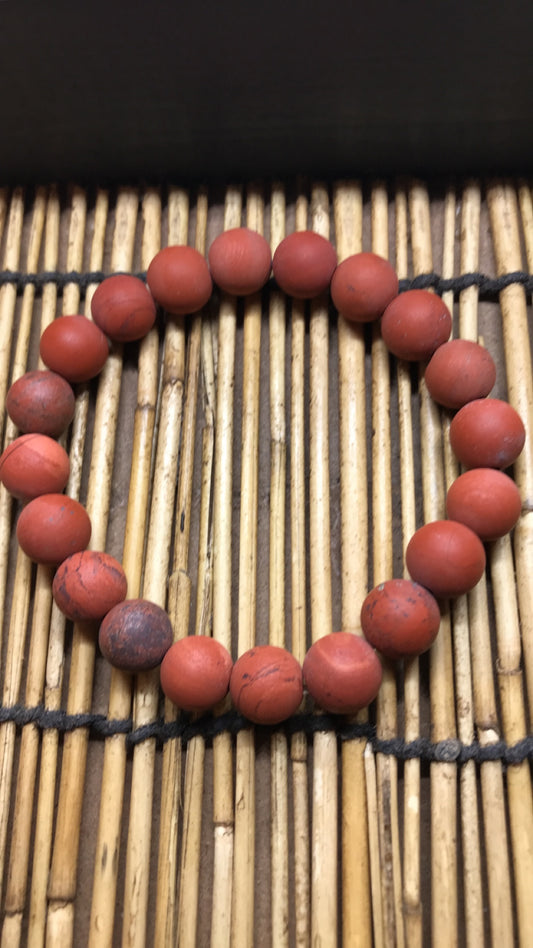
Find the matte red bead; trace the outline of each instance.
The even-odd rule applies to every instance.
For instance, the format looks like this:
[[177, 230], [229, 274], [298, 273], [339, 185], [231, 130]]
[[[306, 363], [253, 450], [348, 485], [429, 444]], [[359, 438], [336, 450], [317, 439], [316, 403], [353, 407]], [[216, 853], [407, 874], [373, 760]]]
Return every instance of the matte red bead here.
[[317, 640], [307, 652], [303, 665], [303, 674], [307, 689], [317, 704], [325, 711], [340, 714], [352, 714], [371, 703], [377, 695], [382, 679], [382, 667], [376, 652], [363, 637], [344, 631], [329, 634]]
[[252, 648], [239, 657], [233, 668], [230, 680], [230, 693], [236, 709], [254, 723], [266, 725], [277, 724], [290, 717], [295, 713], [301, 703], [303, 694], [302, 673], [301, 667], [293, 655], [285, 649], [270, 645], [265, 645]]

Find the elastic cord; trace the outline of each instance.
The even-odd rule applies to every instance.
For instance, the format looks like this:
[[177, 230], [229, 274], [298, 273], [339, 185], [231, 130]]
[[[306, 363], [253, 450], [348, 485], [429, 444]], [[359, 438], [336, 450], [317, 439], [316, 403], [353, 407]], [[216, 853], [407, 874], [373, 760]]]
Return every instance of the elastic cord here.
[[[274, 730], [282, 731], [288, 736], [299, 732], [310, 736], [318, 732], [334, 732], [341, 741], [364, 739], [371, 744], [374, 752], [393, 757], [400, 761], [415, 759], [428, 763], [437, 762], [455, 762], [461, 765], [473, 760], [477, 765], [491, 761], [499, 761], [506, 765], [514, 765], [533, 759], [533, 734], [511, 746], [502, 740], [486, 746], [476, 742], [466, 745], [457, 740], [448, 740], [435, 743], [421, 737], [409, 742], [399, 737], [383, 741], [377, 737], [375, 725], [350, 723], [343, 717], [327, 714], [297, 714], [274, 729], [256, 725], [256, 732], [269, 734]], [[0, 706], [0, 723], [12, 723], [19, 727], [32, 725], [41, 730], [56, 730], [64, 734], [83, 728], [88, 729], [92, 738], [103, 739], [123, 733], [128, 749], [149, 739], [155, 739], [160, 746], [171, 740], [179, 739], [184, 747], [194, 737], [200, 736], [208, 743], [222, 733], [234, 735], [252, 726], [248, 720], [233, 710], [219, 716], [208, 715], [195, 719], [183, 714], [178, 721], [166, 722], [162, 719], [135, 729], [131, 718], [111, 721], [101, 714], [69, 714], [61, 710], [49, 710], [41, 706], [29, 708], [21, 705], [8, 706]]]
[[[533, 275], [523, 271], [516, 271], [493, 278], [479, 272], [466, 273], [453, 278], [445, 279], [435, 272], [419, 275], [411, 279], [402, 279], [399, 285], [400, 293], [412, 289], [432, 289], [439, 295], [453, 291], [455, 299], [465, 290], [471, 287], [478, 287], [480, 301], [495, 301], [502, 290], [512, 285], [521, 285], [529, 296], [533, 291]], [[2, 270], [0, 274], [0, 286], [14, 285], [18, 293], [22, 293], [26, 286], [32, 286], [39, 292], [46, 285], [54, 284], [59, 290], [70, 284], [76, 284], [83, 293], [92, 285], [98, 284], [111, 275], [102, 271], [81, 272], [77, 271], [63, 272], [55, 270], [36, 273], [27, 273], [20, 271]], [[146, 272], [139, 272], [133, 275], [145, 280]], [[274, 285], [273, 278], [269, 284]]]

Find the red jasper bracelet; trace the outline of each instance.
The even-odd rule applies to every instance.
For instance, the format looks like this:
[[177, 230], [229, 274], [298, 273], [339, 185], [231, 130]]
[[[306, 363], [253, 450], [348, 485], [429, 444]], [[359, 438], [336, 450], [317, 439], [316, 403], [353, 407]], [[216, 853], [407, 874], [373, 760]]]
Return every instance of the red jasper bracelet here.
[[[524, 445], [525, 429], [520, 417], [508, 403], [488, 397], [497, 376], [493, 360], [483, 346], [463, 340], [448, 341], [453, 320], [441, 298], [424, 289], [398, 293], [398, 277], [389, 262], [370, 252], [355, 254], [338, 265], [333, 244], [311, 231], [296, 232], [283, 239], [272, 258], [267, 240], [245, 227], [223, 232], [210, 246], [208, 261], [189, 246], [166, 247], [155, 256], [147, 270], [147, 283], [124, 273], [102, 281], [91, 301], [92, 320], [73, 314], [56, 319], [42, 334], [40, 352], [48, 370], [26, 373], [11, 386], [6, 399], [7, 412], [21, 433], [0, 456], [0, 478], [6, 489], [25, 504], [17, 522], [17, 537], [23, 551], [34, 561], [56, 566], [52, 590], [57, 605], [70, 620], [98, 622], [101, 653], [116, 667], [134, 673], [160, 666], [161, 687], [167, 698], [185, 711], [206, 712], [230, 693], [235, 707], [253, 723], [275, 725], [293, 715], [301, 704], [304, 686], [320, 708], [333, 713], [352, 714], [374, 701], [383, 677], [379, 654], [392, 661], [426, 652], [439, 632], [439, 600], [465, 594], [477, 584], [485, 568], [484, 542], [509, 533], [520, 516], [521, 498], [513, 480], [501, 471], [515, 461]], [[170, 618], [159, 606], [142, 599], [127, 600], [127, 582], [122, 565], [106, 553], [86, 550], [92, 530], [84, 507], [62, 493], [69, 475], [68, 456], [55, 440], [73, 420], [74, 396], [70, 383], [88, 381], [100, 372], [109, 353], [110, 340], [122, 343], [140, 340], [154, 325], [158, 305], [170, 314], [183, 315], [198, 311], [209, 301], [214, 283], [227, 294], [246, 295], [261, 291], [272, 271], [279, 288], [296, 299], [308, 299], [328, 291], [338, 312], [349, 320], [364, 323], [380, 319], [383, 339], [396, 358], [427, 361], [426, 382], [431, 396], [445, 408], [456, 411], [450, 427], [451, 447], [467, 470], [449, 487], [446, 520], [429, 523], [417, 530], [407, 545], [406, 563], [411, 579], [390, 579], [369, 592], [361, 608], [362, 637], [345, 631], [326, 635], [311, 646], [301, 667], [290, 651], [269, 645], [253, 647], [234, 662], [222, 644], [206, 636], [189, 636], [174, 642]]]

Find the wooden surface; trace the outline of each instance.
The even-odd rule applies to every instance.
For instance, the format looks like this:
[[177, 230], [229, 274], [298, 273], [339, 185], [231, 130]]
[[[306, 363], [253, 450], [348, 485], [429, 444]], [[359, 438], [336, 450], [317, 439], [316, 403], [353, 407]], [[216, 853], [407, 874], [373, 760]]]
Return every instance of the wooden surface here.
[[[494, 300], [479, 300], [476, 287], [444, 297], [454, 312], [454, 335], [482, 339], [498, 363], [495, 395], [509, 399], [525, 420], [529, 439], [513, 473], [523, 495], [523, 514], [513, 536], [489, 545], [487, 573], [473, 593], [444, 608], [441, 632], [429, 655], [386, 670], [378, 702], [358, 719], [360, 736], [342, 742], [333, 730], [306, 734], [248, 729], [207, 740], [144, 740], [129, 750], [123, 732], [102, 740], [82, 726], [68, 732], [0, 723], [0, 850], [2, 869], [2, 947], [86, 945], [378, 946], [530, 946], [533, 942], [533, 816], [530, 763], [458, 763], [453, 753], [473, 743], [515, 745], [530, 733], [533, 686], [533, 547], [531, 541], [533, 475], [530, 299], [516, 283]], [[77, 390], [76, 419], [66, 441], [73, 469], [67, 490], [87, 505], [93, 524], [92, 545], [123, 559], [131, 596], [142, 594], [168, 608], [177, 636], [208, 632], [227, 644], [235, 656], [255, 642], [285, 644], [302, 660], [309, 643], [332, 629], [358, 628], [361, 601], [374, 582], [404, 574], [403, 549], [417, 525], [442, 515], [445, 489], [458, 472], [447, 441], [448, 415], [430, 402], [419, 370], [389, 358], [376, 329], [350, 327], [322, 301], [292, 304], [271, 286], [261, 297], [239, 302], [217, 294], [200, 316], [172, 320], [160, 313], [157, 326], [141, 344], [115, 348], [99, 380]], [[533, 268], [533, 202], [530, 182], [459, 180], [438, 188], [411, 179], [364, 184], [349, 180], [200, 187], [0, 189], [0, 269], [40, 274], [45, 271], [143, 271], [160, 245], [188, 242], [204, 252], [221, 229], [244, 223], [264, 232], [274, 246], [294, 228], [313, 227], [334, 241], [340, 259], [360, 249], [373, 249], [392, 260], [402, 279], [433, 271], [447, 278], [478, 270], [490, 276]], [[160, 695], [156, 672], [132, 678], [110, 669], [97, 650], [94, 629], [64, 622], [51, 603], [49, 569], [33, 567], [17, 548], [14, 532], [18, 507], [1, 488], [0, 501], [2, 637], [2, 704], [132, 720], [134, 728], [178, 716]], [[62, 312], [87, 312], [94, 284], [82, 295], [75, 281], [60, 289], [52, 280], [41, 289], [0, 288], [0, 400], [12, 379], [38, 364], [38, 337], [47, 323]], [[376, 725], [377, 738], [447, 742], [451, 760], [399, 760], [364, 737], [366, 721]], [[16, 434], [2, 411], [4, 443]]]

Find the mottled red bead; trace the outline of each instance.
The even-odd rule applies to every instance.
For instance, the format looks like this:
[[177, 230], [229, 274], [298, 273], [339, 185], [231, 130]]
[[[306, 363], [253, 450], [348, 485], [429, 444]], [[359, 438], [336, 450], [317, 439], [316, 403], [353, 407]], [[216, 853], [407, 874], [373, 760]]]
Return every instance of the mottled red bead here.
[[451, 446], [458, 460], [467, 468], [488, 467], [503, 469], [511, 465], [519, 457], [525, 442], [525, 427], [518, 413], [508, 402], [493, 398], [485, 398], [470, 402], [462, 407], [452, 419], [449, 432]]
[[415, 532], [407, 545], [405, 557], [407, 568], [412, 579], [429, 589], [438, 598], [455, 597], [469, 592], [481, 579], [486, 565], [485, 550], [479, 537], [468, 527], [461, 523], [449, 520], [439, 520], [427, 523]]
[[307, 689], [319, 707], [328, 712], [338, 714], [353, 714], [370, 704], [377, 696], [382, 680], [382, 667], [376, 652], [368, 642], [362, 637], [346, 631], [339, 631], [324, 636], [316, 641], [307, 652], [303, 665], [303, 674]]
[[255, 724], [275, 725], [292, 716], [300, 705], [303, 694], [302, 671], [301, 667], [293, 655], [285, 649], [270, 645], [254, 647], [242, 654], [235, 663], [230, 677], [230, 693], [236, 709]]
[[79, 383], [87, 381], [98, 375], [104, 366], [109, 354], [109, 342], [106, 336], [94, 322], [82, 315], [65, 315], [56, 319], [45, 328], [40, 341], [40, 354], [43, 361], [48, 368], [56, 372], [72, 383]]
[[514, 481], [502, 471], [492, 468], [473, 468], [459, 476], [451, 485], [447, 493], [446, 506], [448, 519], [459, 521], [469, 527], [484, 541], [490, 541], [500, 538], [512, 530], [520, 516], [522, 506], [520, 493]]
[[162, 689], [167, 698], [180, 708], [187, 711], [205, 712], [222, 700], [228, 692], [230, 676], [233, 664], [230, 654], [222, 644], [208, 636], [195, 635], [186, 637], [174, 642], [164, 656], [160, 670], [160, 677]]
[[327, 239], [312, 231], [298, 231], [289, 235], [282, 240], [275, 251], [272, 263], [274, 276], [279, 287], [287, 294], [298, 299], [307, 299], [316, 297], [328, 290], [337, 262], [336, 250]]
[[349, 321], [360, 322], [369, 322], [379, 318], [398, 293], [399, 283], [397, 273], [388, 261], [375, 253], [362, 252], [347, 257], [336, 267], [331, 281], [330, 290], [332, 300], [339, 313]]
[[169, 313], [176, 315], [185, 315], [197, 312], [208, 302], [212, 292], [212, 282], [206, 260], [197, 250], [186, 245], [173, 245], [163, 249], [156, 254], [147, 269], [147, 283], [156, 302]]
[[70, 470], [69, 458], [64, 448], [56, 441], [46, 435], [35, 433], [28, 433], [18, 437], [6, 448], [0, 457], [0, 480], [8, 491], [14, 496], [23, 501], [28, 501], [42, 494], [59, 493], [66, 487]]
[[385, 309], [381, 322], [381, 335], [389, 350], [397, 357], [404, 360], [413, 361], [428, 360], [437, 348], [448, 340], [452, 326], [452, 318], [447, 306], [439, 296], [426, 290], [413, 289], [400, 294]]
[[37, 432], [55, 438], [60, 436], [72, 421], [75, 409], [75, 397], [71, 385], [64, 377], [49, 370], [39, 370], [26, 373], [14, 382], [6, 394], [6, 409], [12, 421], [21, 432], [26, 433]]
[[59, 609], [70, 619], [75, 621], [88, 620], [100, 620], [116, 605], [125, 599], [127, 591], [127, 581], [122, 565], [112, 556], [104, 552], [85, 550], [71, 555], [61, 563], [55, 574], [52, 587], [53, 597]]
[[156, 604], [144, 599], [130, 599], [118, 604], [107, 613], [100, 626], [98, 639], [100, 648], [104, 656], [113, 666], [122, 670], [134, 673], [151, 670], [159, 665], [173, 641], [173, 629], [168, 614]]
[[361, 625], [365, 636], [372, 646], [389, 659], [394, 660], [418, 655], [429, 649], [438, 634], [441, 616], [439, 606], [433, 595], [426, 589], [417, 583], [404, 579], [390, 579], [378, 585], [367, 594], [361, 609]]
[[431, 397], [438, 403], [449, 409], [459, 409], [468, 402], [487, 396], [495, 384], [496, 376], [496, 367], [491, 355], [484, 347], [472, 341], [464, 339], [453, 339], [438, 347], [425, 368], [425, 382]]
[[209, 248], [208, 260], [212, 278], [221, 289], [230, 294], [238, 296], [245, 296], [259, 291], [268, 280], [272, 266], [270, 246], [262, 235], [248, 228], [241, 227], [227, 230], [217, 236]]
[[123, 343], [142, 339], [153, 327], [156, 317], [156, 306], [153, 298], [145, 283], [135, 276], [124, 274], [117, 274], [107, 278], [98, 286], [91, 300], [91, 311], [95, 324], [112, 340]]
[[85, 549], [89, 542], [91, 534], [91, 523], [88, 513], [80, 503], [66, 495], [54, 493], [39, 496], [32, 500], [23, 508], [18, 519], [16, 532], [18, 541], [23, 551], [33, 560], [38, 563], [56, 566], [73, 553]]

